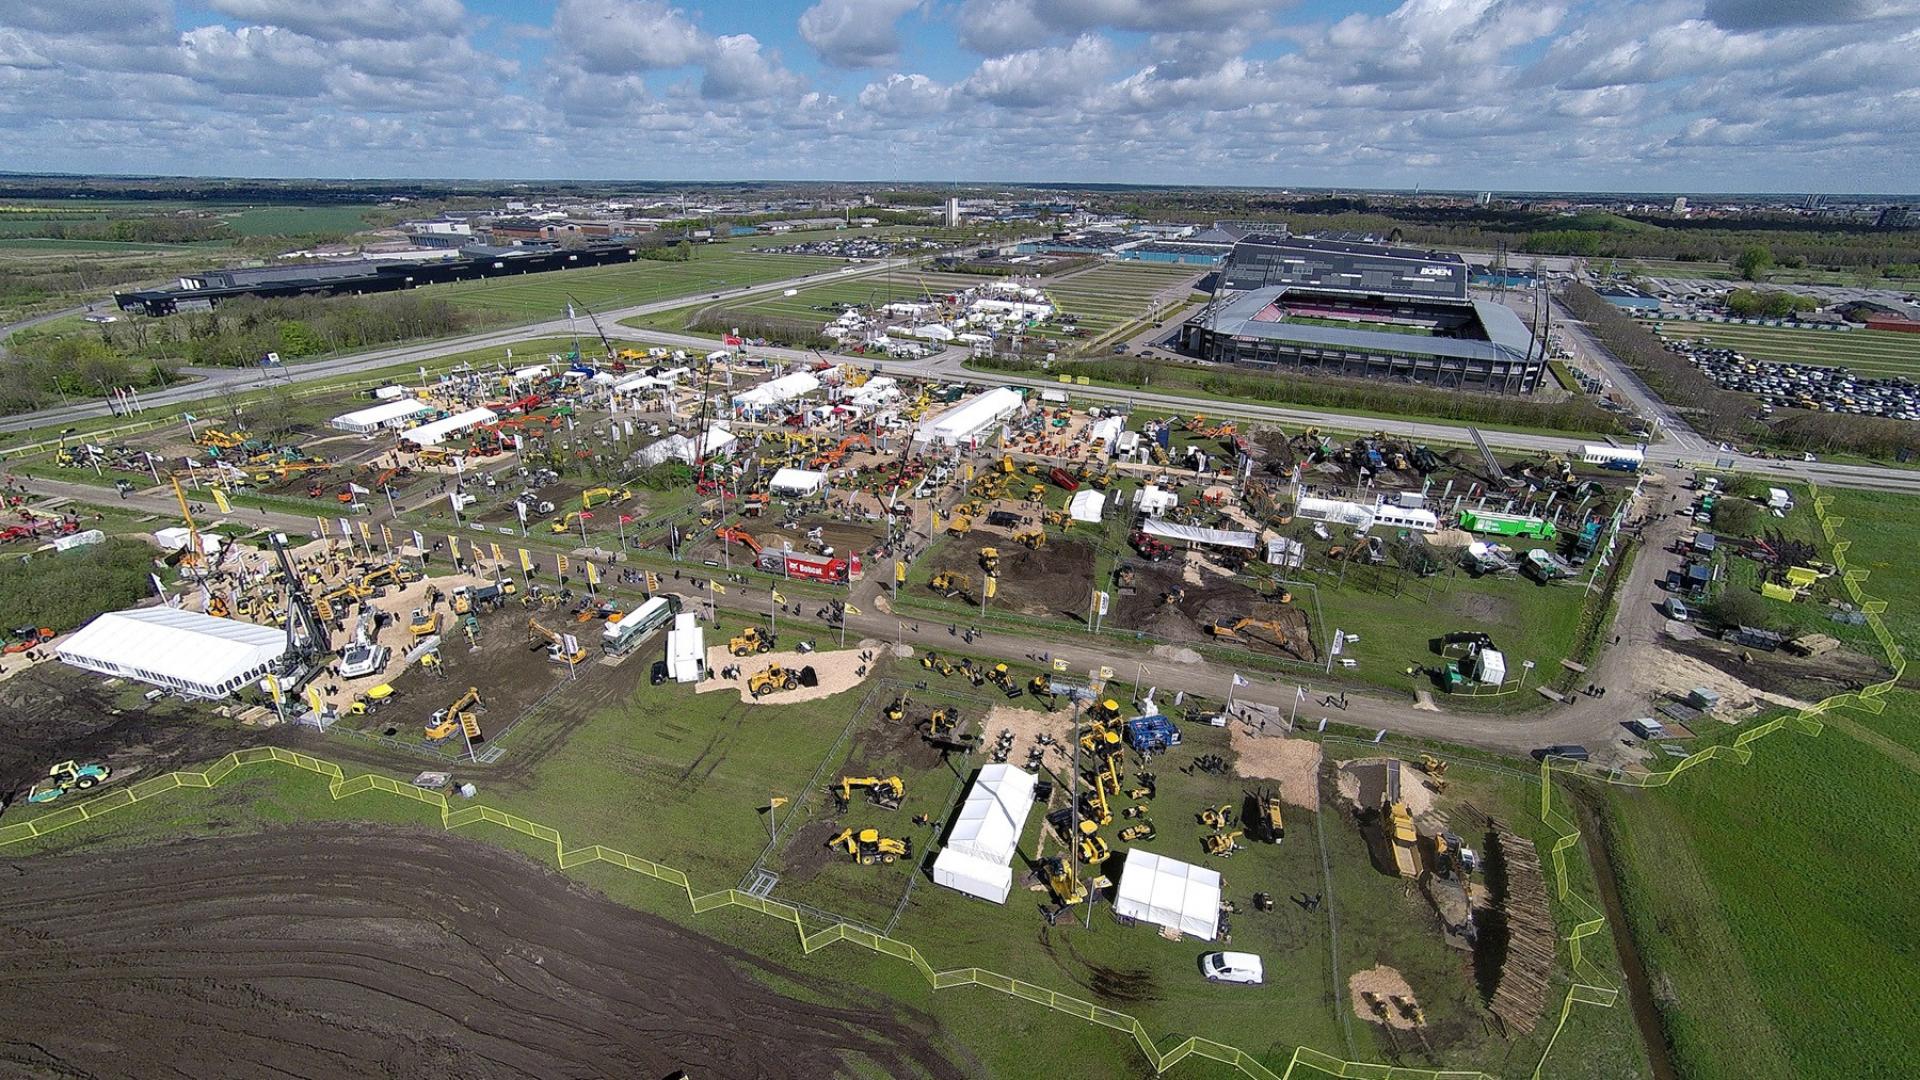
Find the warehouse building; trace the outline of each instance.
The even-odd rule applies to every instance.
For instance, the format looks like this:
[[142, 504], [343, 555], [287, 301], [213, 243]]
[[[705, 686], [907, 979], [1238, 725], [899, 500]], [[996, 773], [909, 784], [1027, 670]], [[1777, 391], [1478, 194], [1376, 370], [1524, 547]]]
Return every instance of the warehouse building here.
[[207, 699], [222, 699], [274, 673], [288, 645], [285, 630], [168, 607], [103, 613], [57, 648], [56, 655], [64, 663], [90, 671], [134, 680], [192, 697]]
[[1499, 393], [1532, 393], [1546, 372], [1546, 357], [1521, 319], [1507, 306], [1468, 298], [1468, 265], [1457, 255], [1370, 244], [1254, 234], [1237, 243], [1222, 270], [1216, 297], [1182, 327], [1178, 341], [1183, 352], [1211, 361], [1268, 370], [1392, 380]]

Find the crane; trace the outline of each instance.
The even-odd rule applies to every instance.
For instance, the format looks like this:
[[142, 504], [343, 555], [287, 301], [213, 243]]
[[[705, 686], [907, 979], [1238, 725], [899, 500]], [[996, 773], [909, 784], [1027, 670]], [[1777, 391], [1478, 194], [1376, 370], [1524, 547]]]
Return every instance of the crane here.
[[[598, 322], [596, 316], [587, 306], [580, 302], [569, 293], [568, 296], [570, 317], [575, 306], [586, 313], [595, 331], [602, 343], [608, 360], [610, 364], [618, 360], [617, 353]], [[579, 356], [579, 347], [577, 333], [575, 339], [575, 357]]]

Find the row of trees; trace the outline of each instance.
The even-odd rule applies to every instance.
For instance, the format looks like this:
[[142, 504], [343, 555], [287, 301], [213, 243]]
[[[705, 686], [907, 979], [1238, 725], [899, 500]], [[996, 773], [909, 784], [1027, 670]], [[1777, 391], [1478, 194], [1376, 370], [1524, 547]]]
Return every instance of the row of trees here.
[[1754, 408], [1746, 396], [1720, 389], [1685, 357], [1670, 351], [1660, 338], [1584, 285], [1570, 284], [1561, 297], [1576, 317], [1585, 323], [1614, 356], [1633, 369], [1654, 392], [1681, 411], [1691, 414], [1701, 431], [1718, 437], [1742, 433]]
[[[1050, 365], [1048, 374], [1079, 376], [1106, 383], [1141, 387], [1190, 388], [1228, 399], [1340, 409], [1399, 416], [1420, 416], [1464, 422], [1614, 434], [1625, 433], [1625, 427], [1616, 415], [1579, 399], [1549, 402], [1513, 395], [1500, 395], [1375, 380], [1273, 373], [1250, 373], [1221, 368], [1203, 369], [1149, 360], [1101, 359]], [[972, 360], [974, 366], [1003, 371], [1041, 371], [1038, 363], [999, 357]]]
[[257, 363], [269, 351], [289, 360], [406, 340], [455, 334], [475, 326], [475, 316], [445, 299], [410, 291], [359, 297], [234, 298], [207, 311], [183, 313], [160, 319], [135, 318], [101, 328], [104, 339], [115, 350], [141, 359], [175, 359], [201, 366], [242, 366]]
[[690, 324], [689, 329], [708, 334], [737, 334], [750, 339], [762, 339], [778, 345], [800, 348], [829, 349], [836, 347], [836, 343], [824, 335], [819, 324], [802, 320], [731, 308], [707, 308], [698, 313]]
[[1784, 318], [1800, 312], [1817, 310], [1820, 305], [1816, 298], [1778, 290], [1735, 289], [1728, 296], [1726, 306], [1730, 314], [1746, 317]]

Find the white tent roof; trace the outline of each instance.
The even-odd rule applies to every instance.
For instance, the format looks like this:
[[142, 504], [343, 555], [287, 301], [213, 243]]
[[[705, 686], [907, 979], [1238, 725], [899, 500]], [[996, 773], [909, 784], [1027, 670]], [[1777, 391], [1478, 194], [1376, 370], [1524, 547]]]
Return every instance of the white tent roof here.
[[795, 399], [820, 388], [819, 379], [809, 372], [797, 372], [766, 382], [734, 396], [733, 403], [739, 407], [756, 408]]
[[1257, 535], [1253, 532], [1224, 530], [1182, 525], [1156, 518], [1147, 520], [1143, 531], [1152, 536], [1198, 543], [1253, 550], [1258, 547]]
[[492, 409], [476, 408], [412, 429], [406, 433], [405, 438], [422, 447], [437, 445], [450, 436], [497, 418], [497, 414]]
[[1170, 928], [1210, 941], [1217, 935], [1221, 892], [1221, 876], [1218, 872], [1157, 855], [1140, 848], [1127, 850], [1114, 904], [1115, 913]]
[[1106, 496], [1100, 490], [1084, 489], [1074, 493], [1069, 504], [1069, 513], [1072, 519], [1076, 521], [1097, 523], [1101, 520]]
[[1011, 866], [1025, 822], [1034, 804], [1035, 775], [1006, 764], [990, 764], [984, 767], [970, 789], [950, 832], [947, 844], [935, 861], [934, 876], [936, 883], [997, 903], [1004, 903], [1012, 885]]
[[276, 660], [286, 648], [285, 630], [168, 607], [104, 613], [70, 637], [56, 652], [63, 661], [93, 670], [113, 671], [150, 682], [166, 679], [210, 689]]
[[1178, 495], [1151, 484], [1138, 490], [1136, 497], [1136, 504], [1141, 511], [1150, 514], [1173, 508], [1178, 504]]
[[399, 399], [337, 416], [329, 422], [336, 429], [354, 432], [370, 431], [430, 410], [429, 406], [417, 400]]
[[1086, 435], [1086, 442], [1102, 441], [1110, 448], [1117, 441], [1120, 434], [1124, 429], [1124, 418], [1120, 416], [1107, 416], [1090, 425]]
[[826, 480], [826, 474], [822, 472], [786, 467], [777, 470], [769, 482], [769, 490], [775, 493], [810, 494], [819, 490]]
[[998, 387], [960, 403], [921, 427], [916, 435], [916, 441], [948, 445], [956, 445], [977, 437], [1007, 417], [1019, 411], [1023, 404], [1022, 396], [1010, 388]]

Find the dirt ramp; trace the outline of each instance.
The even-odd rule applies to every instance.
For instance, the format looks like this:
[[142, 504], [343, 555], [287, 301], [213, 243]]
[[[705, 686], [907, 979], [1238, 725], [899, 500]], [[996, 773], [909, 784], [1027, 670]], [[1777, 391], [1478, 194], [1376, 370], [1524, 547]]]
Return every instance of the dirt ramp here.
[[0, 1075], [516, 1077], [573, 1076], [660, 1077], [682, 1068], [700, 1077], [814, 1078], [849, 1074], [949, 1078], [964, 1074], [932, 1048], [932, 1018], [783, 999], [744, 967], [805, 987], [811, 1001], [847, 1000], [846, 990], [819, 985], [808, 972], [769, 965], [653, 916], [615, 904], [522, 857], [473, 840], [403, 830], [314, 826], [105, 853], [15, 859], [0, 906], [0, 955], [6, 956], [6, 1032], [0, 1036]]

